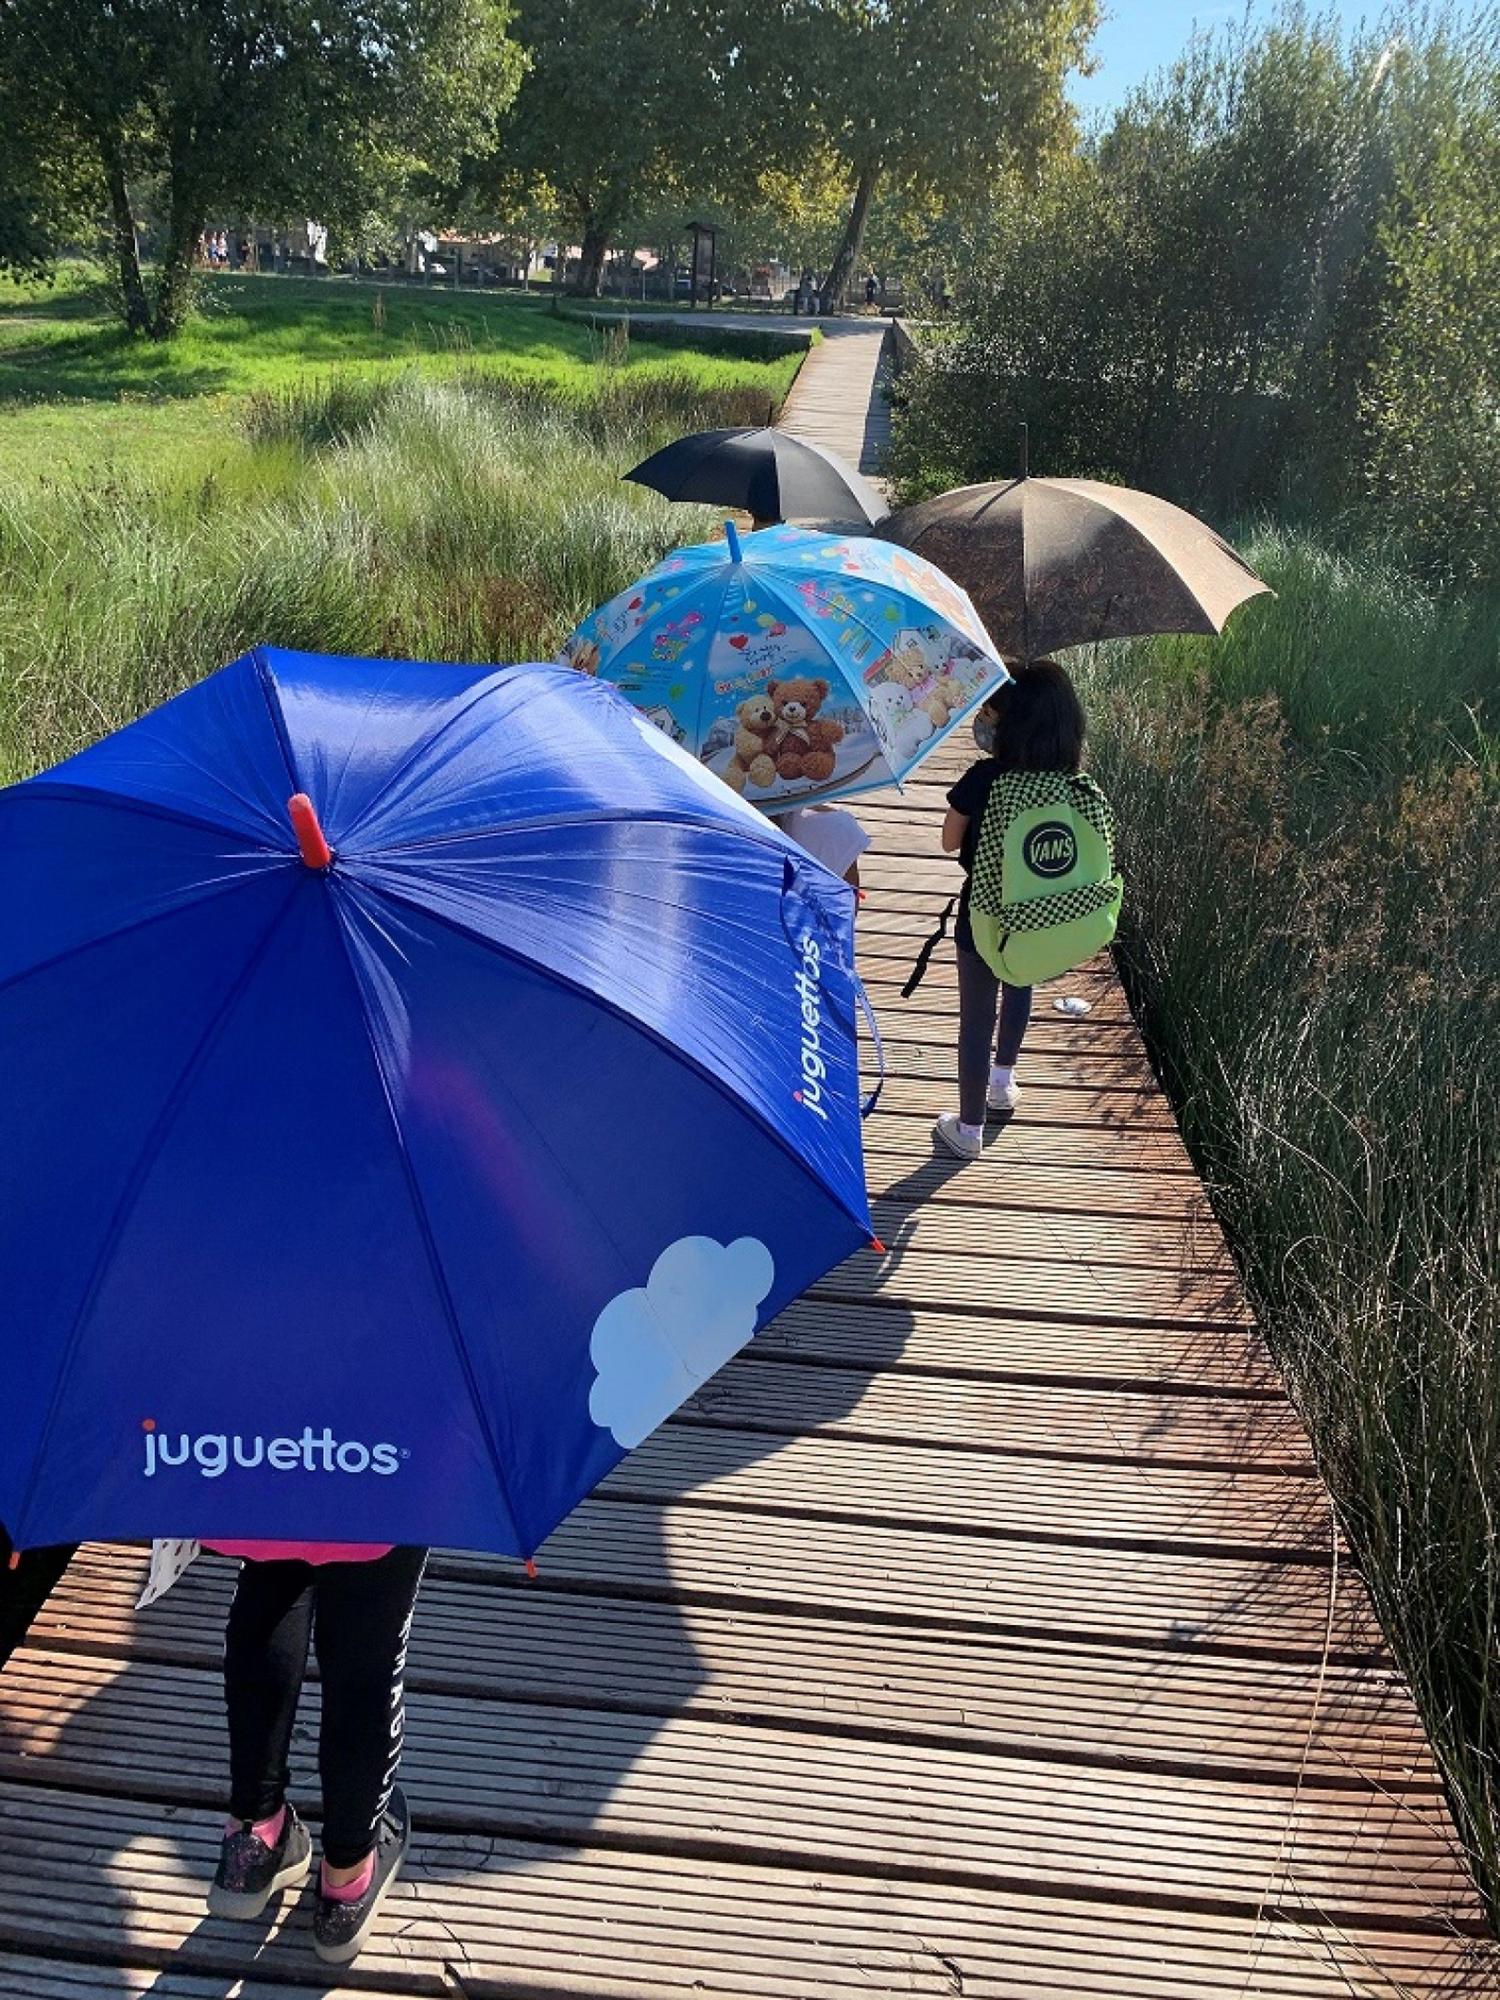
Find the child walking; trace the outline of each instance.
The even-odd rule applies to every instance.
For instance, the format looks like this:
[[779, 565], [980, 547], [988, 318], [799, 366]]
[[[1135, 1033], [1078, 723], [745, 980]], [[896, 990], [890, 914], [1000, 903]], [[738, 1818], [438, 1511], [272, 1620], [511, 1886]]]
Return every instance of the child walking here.
[[352, 1961], [367, 1939], [381, 1902], [399, 1872], [411, 1835], [405, 1796], [395, 1782], [404, 1736], [403, 1676], [409, 1629], [428, 1551], [419, 1547], [219, 1541], [205, 1546], [244, 1559], [226, 1630], [225, 1685], [230, 1744], [230, 1811], [208, 1907], [218, 1916], [257, 1917], [278, 1891], [301, 1885], [311, 1866], [311, 1837], [287, 1796], [290, 1740], [311, 1642], [316, 1648], [323, 1697], [318, 1759], [323, 1803], [323, 1854], [314, 1924], [315, 1951], [327, 1963]]
[[1022, 667], [977, 712], [972, 729], [981, 756], [951, 788], [940, 841], [944, 852], [957, 853], [965, 873], [955, 929], [960, 1019], [958, 1054], [959, 1109], [939, 1116], [933, 1131], [939, 1146], [960, 1159], [973, 1160], [981, 1154], [986, 1111], [1013, 1111], [1020, 1095], [1013, 1076], [1031, 1014], [1032, 988], [1003, 984], [975, 948], [970, 909], [973, 871], [985, 809], [996, 780], [1013, 771], [1077, 774], [1082, 764], [1086, 731], [1084, 711], [1066, 671], [1053, 660], [1038, 660]]

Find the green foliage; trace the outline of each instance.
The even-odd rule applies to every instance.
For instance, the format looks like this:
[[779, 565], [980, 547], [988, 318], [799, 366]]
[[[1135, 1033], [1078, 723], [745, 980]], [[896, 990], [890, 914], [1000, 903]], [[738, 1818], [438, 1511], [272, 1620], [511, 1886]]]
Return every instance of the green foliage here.
[[[130, 340], [107, 316], [107, 308], [77, 264], [64, 265], [56, 287], [23, 286], [14, 305], [0, 301], [0, 483], [29, 475], [47, 477], [115, 461], [186, 461], [198, 469], [218, 464], [245, 394], [303, 388], [313, 375], [343, 383], [405, 374], [450, 375], [465, 368], [582, 399], [597, 390], [599, 342], [588, 326], [548, 313], [541, 302], [394, 283], [390, 286], [243, 275], [206, 280], [200, 312], [176, 341], [162, 344]], [[619, 375], [631, 386], [667, 379], [709, 397], [742, 393], [757, 422], [770, 401], [780, 402], [794, 375], [799, 357], [783, 353], [763, 361], [707, 351], [691, 329], [689, 344], [670, 350], [635, 342]]]
[[725, 133], [734, 133], [734, 147], [755, 148], [761, 103], [736, 58], [744, 30], [745, 0], [517, 0], [516, 29], [527, 55], [528, 71], [494, 159], [474, 172], [478, 186], [549, 188], [568, 229], [577, 229], [582, 245], [581, 294], [597, 294], [605, 252], [627, 222], [660, 205], [672, 204], [682, 221], [700, 188], [749, 183], [751, 155], [726, 146]]
[[88, 158], [7, 83], [4, 63], [0, 60], [0, 276], [18, 279], [47, 275], [58, 243], [87, 226], [88, 218], [99, 197], [99, 187]]
[[1401, 57], [1410, 139], [1397, 160], [1390, 205], [1380, 233], [1390, 281], [1375, 364], [1364, 388], [1364, 414], [1371, 442], [1370, 484], [1424, 561], [1473, 576], [1500, 576], [1500, 176], [1500, 38], [1498, 33], [1485, 63], [1466, 60], [1464, 49], [1443, 41]]
[[843, 233], [832, 259], [826, 292], [837, 297], [859, 257], [871, 204], [882, 182], [912, 197], [953, 196], [986, 185], [1005, 163], [1031, 163], [1072, 129], [1063, 89], [1066, 72], [1082, 60], [1098, 14], [1094, 0], [769, 0], [754, 14], [747, 53], [760, 85], [784, 107], [777, 129], [788, 136], [806, 127], [805, 105], [815, 105], [817, 141], [840, 166], [849, 205]]
[[804, 354], [813, 341], [814, 329], [721, 327], [643, 316], [571, 314], [559, 314], [605, 332], [622, 329], [628, 342], [687, 349], [749, 361], [769, 363]]
[[[107, 209], [125, 324], [163, 338], [177, 333], [187, 316], [192, 251], [210, 214], [227, 210], [351, 223], [396, 187], [448, 179], [514, 92], [520, 56], [506, 37], [506, 0], [135, 0], [131, 7], [79, 8], [70, 0], [0, 0], [0, 100], [14, 103], [28, 133], [42, 134], [91, 162]], [[144, 177], [160, 182], [164, 218], [162, 254], [153, 297], [138, 264], [135, 188]]]
[[1033, 178], [1011, 172], [997, 186], [978, 275], [955, 338], [937, 345], [904, 385], [892, 466], [906, 495], [1013, 472], [1017, 420], [1031, 423], [1034, 467], [1140, 484], [1215, 514], [1254, 504], [1345, 514], [1382, 495], [1384, 523], [1409, 526], [1424, 557], [1480, 573], [1500, 559], [1492, 509], [1500, 454], [1494, 370], [1500, 195], [1495, 144], [1500, 15], [1458, 26], [1413, 15], [1344, 41], [1335, 24], [1289, 11], [1268, 26], [1243, 25], [1194, 44], [1177, 65], [1136, 92], [1107, 127]]
[[1237, 614], [1225, 639], [1105, 646], [1083, 660], [1097, 769], [1117, 811], [1127, 894], [1120, 955], [1135, 1004], [1276, 1353], [1307, 1421], [1383, 1623], [1415, 1688], [1490, 1913], [1500, 1913], [1500, 1269], [1500, 934], [1491, 915], [1500, 891], [1500, 601], [1416, 590], [1408, 577], [1370, 558], [1347, 559], [1304, 534], [1260, 531], [1245, 550], [1280, 593]]

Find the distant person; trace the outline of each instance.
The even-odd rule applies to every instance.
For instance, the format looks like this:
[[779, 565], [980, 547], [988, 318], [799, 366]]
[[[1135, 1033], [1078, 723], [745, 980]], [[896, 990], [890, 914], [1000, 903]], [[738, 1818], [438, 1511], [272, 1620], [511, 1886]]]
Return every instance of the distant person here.
[[867, 309], [873, 310], [876, 304], [879, 292], [879, 283], [875, 274], [869, 273], [865, 280], [865, 301]]
[[217, 234], [215, 242], [215, 249], [217, 262], [220, 269], [227, 269], [228, 263], [228, 244], [226, 232], [221, 229]]
[[1039, 660], [1019, 668], [977, 711], [971, 727], [980, 755], [947, 794], [948, 809], [940, 835], [943, 851], [957, 854], [965, 873], [955, 929], [960, 1023], [958, 1046], [959, 1109], [939, 1116], [933, 1134], [941, 1148], [965, 1161], [980, 1157], [987, 1110], [1012, 1112], [1020, 1097], [1015, 1071], [1032, 1010], [1032, 988], [1003, 984], [976, 948], [970, 914], [972, 876], [982, 823], [993, 786], [1005, 774], [1018, 772], [1077, 773], [1082, 765], [1086, 733], [1086, 716], [1067, 672], [1055, 661]]
[[205, 1545], [244, 1559], [226, 1628], [224, 1675], [230, 1752], [230, 1813], [208, 1902], [214, 1915], [257, 1918], [277, 1892], [301, 1886], [311, 1868], [312, 1839], [288, 1796], [288, 1754], [311, 1641], [316, 1649], [322, 1695], [318, 1761], [322, 1796], [322, 1857], [314, 1922], [314, 1949], [326, 1963], [352, 1961], [369, 1935], [381, 1902], [399, 1873], [411, 1837], [406, 1797], [395, 1783], [404, 1735], [404, 1672], [409, 1629], [428, 1551], [406, 1546], [216, 1541]]

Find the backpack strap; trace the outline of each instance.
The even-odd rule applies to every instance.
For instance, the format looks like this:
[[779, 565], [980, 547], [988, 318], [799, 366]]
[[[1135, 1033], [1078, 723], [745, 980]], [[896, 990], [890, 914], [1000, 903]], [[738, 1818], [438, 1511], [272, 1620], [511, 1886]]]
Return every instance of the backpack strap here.
[[901, 996], [906, 999], [912, 996], [924, 979], [933, 953], [948, 933], [948, 926], [958, 899], [956, 895], [949, 899], [941, 914], [937, 927], [922, 945], [911, 973], [901, 989]]

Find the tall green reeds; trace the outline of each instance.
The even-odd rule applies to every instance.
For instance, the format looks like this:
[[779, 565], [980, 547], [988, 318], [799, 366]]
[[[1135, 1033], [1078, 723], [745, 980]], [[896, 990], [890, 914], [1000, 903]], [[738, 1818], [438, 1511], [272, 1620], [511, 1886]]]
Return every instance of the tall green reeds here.
[[1396, 570], [1334, 556], [1305, 536], [1262, 533], [1247, 551], [1281, 595], [1245, 607], [1225, 640], [1101, 648], [1085, 667], [1099, 772], [1119, 814], [1128, 897], [1122, 960], [1135, 1002], [1272, 1342], [1305, 1416], [1387, 1631], [1417, 1692], [1482, 1891], [1500, 1917], [1500, 889], [1500, 779], [1496, 604], [1424, 595]]
[[0, 779], [11, 780], [49, 764], [259, 641], [315, 650], [488, 661], [550, 656], [577, 618], [654, 562], [672, 542], [712, 531], [714, 515], [670, 507], [619, 479], [633, 459], [681, 430], [748, 417], [735, 394], [706, 394], [687, 379], [611, 377], [585, 398], [475, 375], [440, 381], [412, 375], [390, 383], [335, 378], [249, 401], [243, 442], [210, 477], [117, 476], [98, 486], [72, 481], [0, 492]]

